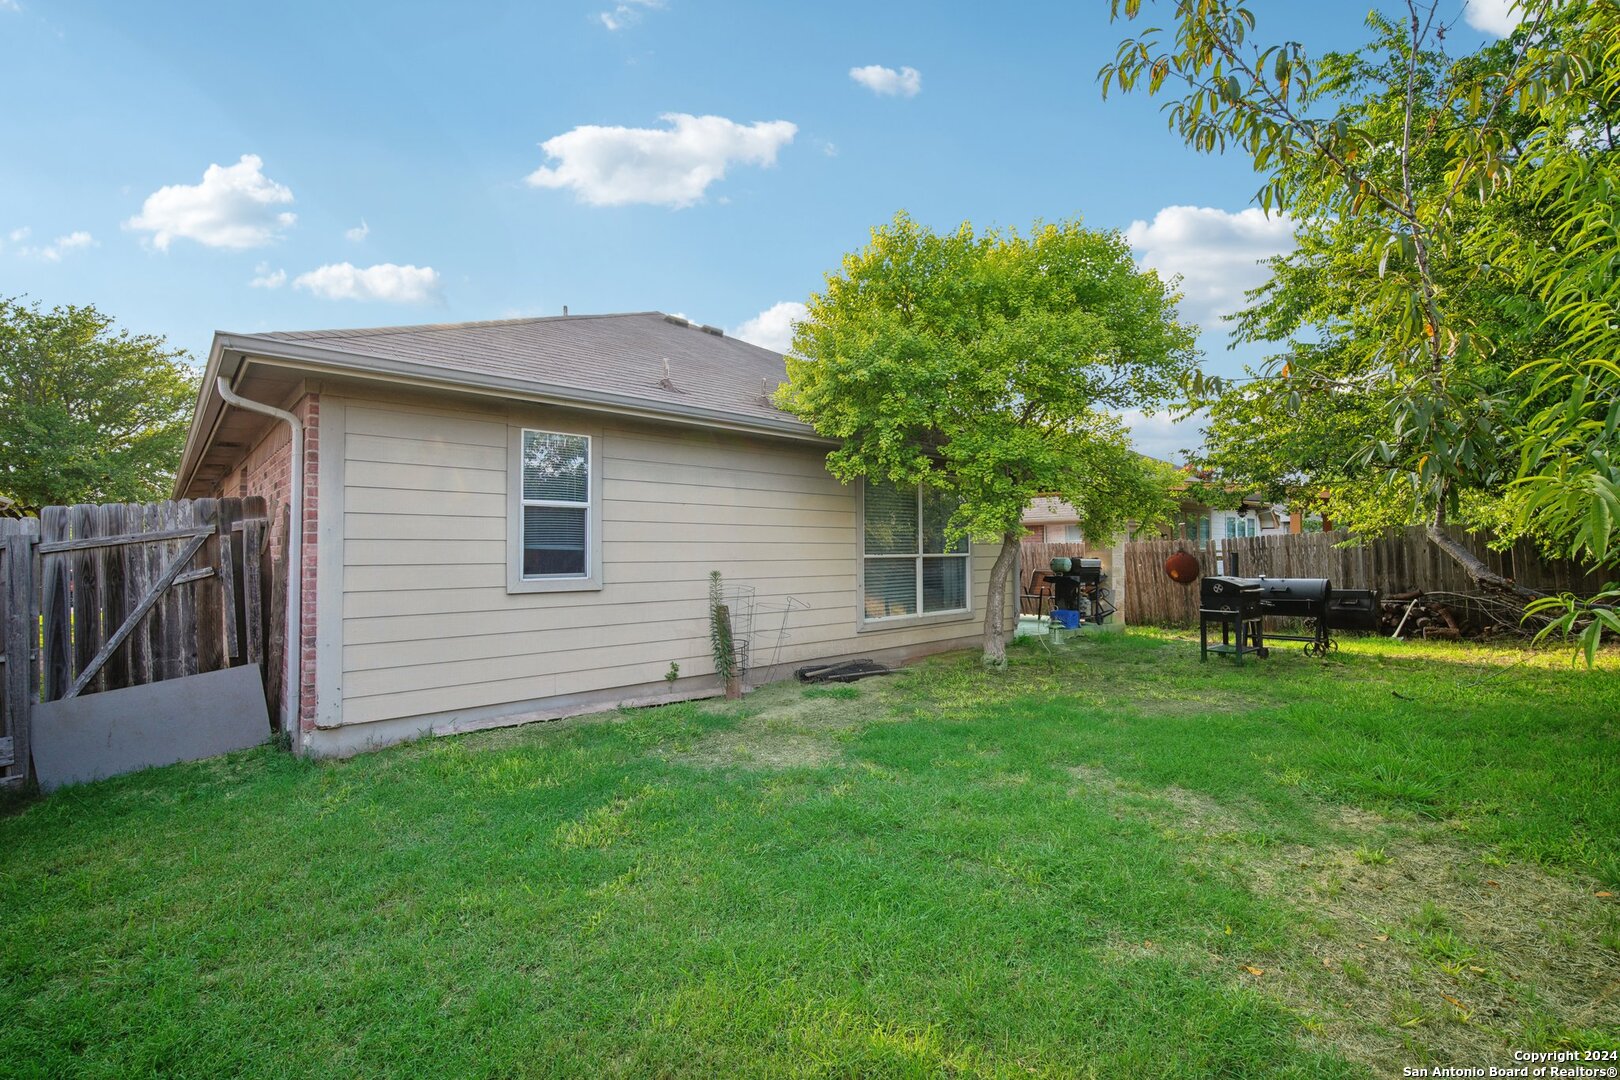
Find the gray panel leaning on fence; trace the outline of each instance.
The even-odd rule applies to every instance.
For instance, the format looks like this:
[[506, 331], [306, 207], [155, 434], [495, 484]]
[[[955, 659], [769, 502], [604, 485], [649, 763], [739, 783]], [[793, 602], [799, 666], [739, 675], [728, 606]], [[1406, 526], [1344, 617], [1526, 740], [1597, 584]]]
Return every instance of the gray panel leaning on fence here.
[[86, 782], [150, 767], [205, 758], [262, 744], [269, 737], [269, 723], [259, 672], [251, 665], [36, 705], [34, 712], [34, 761], [41, 790], [50, 791], [65, 784]]
[[[268, 522], [263, 498], [203, 499], [158, 504], [45, 507], [38, 519], [0, 521], [0, 688], [0, 743], [0, 760], [10, 746], [13, 762], [0, 766], [0, 782], [18, 782], [27, 776], [27, 717], [37, 703], [71, 699], [239, 667], [257, 671], [280, 664], [279, 640], [266, 625], [265, 587], [277, 577], [267, 558]], [[154, 701], [191, 700], [183, 695], [157, 695]]]

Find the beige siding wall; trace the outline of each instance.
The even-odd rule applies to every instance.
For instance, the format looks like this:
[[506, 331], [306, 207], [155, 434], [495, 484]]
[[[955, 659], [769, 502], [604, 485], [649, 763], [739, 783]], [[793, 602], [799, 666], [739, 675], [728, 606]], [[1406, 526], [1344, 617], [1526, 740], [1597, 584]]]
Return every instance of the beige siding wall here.
[[[334, 496], [342, 500], [342, 532], [322, 558], [341, 557], [341, 588], [327, 595], [331, 622], [341, 625], [341, 649], [328, 660], [323, 722], [352, 725], [657, 683], [675, 661], [684, 677], [713, 675], [707, 644], [707, 574], [717, 568], [731, 584], [755, 586], [762, 607], [792, 596], [809, 606], [789, 615], [778, 661], [783, 667], [822, 657], [925, 645], [977, 634], [994, 548], [976, 547], [972, 570], [973, 614], [968, 618], [859, 632], [856, 490], [832, 479], [822, 466], [824, 452], [814, 446], [530, 409], [498, 410], [328, 395], [323, 401], [327, 438], [343, 432], [341, 485], [323, 492], [323, 520]], [[595, 429], [603, 476], [603, 588], [598, 591], [509, 594], [506, 585], [508, 484], [512, 482], [507, 425]], [[756, 668], [773, 659], [775, 634], [756, 635]]]

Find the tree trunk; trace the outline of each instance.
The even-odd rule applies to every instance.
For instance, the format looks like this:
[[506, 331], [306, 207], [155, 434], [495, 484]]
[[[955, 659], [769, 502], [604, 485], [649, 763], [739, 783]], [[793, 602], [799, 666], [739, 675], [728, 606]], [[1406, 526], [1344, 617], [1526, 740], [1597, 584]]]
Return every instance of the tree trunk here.
[[[1472, 581], [1480, 587], [1506, 593], [1524, 602], [1540, 598], [1545, 594], [1519, 585], [1511, 579], [1494, 572], [1464, 545], [1447, 534], [1442, 523], [1426, 526], [1427, 539], [1442, 552], [1458, 564]], [[1444, 520], [1438, 513], [1437, 518]]]
[[1016, 532], [1006, 531], [1003, 536], [1002, 546], [990, 575], [983, 633], [983, 663], [988, 667], [1003, 668], [1006, 663], [1006, 632], [1007, 586], [1016, 566], [1019, 552], [1019, 537]]

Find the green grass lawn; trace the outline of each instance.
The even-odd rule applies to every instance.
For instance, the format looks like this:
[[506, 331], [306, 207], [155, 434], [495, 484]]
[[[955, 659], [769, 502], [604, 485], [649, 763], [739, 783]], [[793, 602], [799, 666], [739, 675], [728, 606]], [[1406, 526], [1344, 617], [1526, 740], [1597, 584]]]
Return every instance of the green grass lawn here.
[[1620, 662], [1589, 673], [1550, 653], [1353, 640], [1327, 662], [1280, 650], [1265, 664], [1199, 664], [1187, 640], [1136, 631], [1088, 639], [1054, 656], [1023, 643], [1006, 673], [983, 673], [972, 656], [941, 657], [902, 675], [843, 688], [766, 687], [739, 703], [688, 704], [415, 744], [342, 762], [310, 764], [267, 749], [66, 790], [0, 819], [0, 1073], [30, 1075], [1026, 1075], [1134, 1077], [1399, 1075], [1404, 1064], [1506, 1062], [1512, 1050], [1620, 1046], [1620, 907], [1604, 893], [1620, 893]]

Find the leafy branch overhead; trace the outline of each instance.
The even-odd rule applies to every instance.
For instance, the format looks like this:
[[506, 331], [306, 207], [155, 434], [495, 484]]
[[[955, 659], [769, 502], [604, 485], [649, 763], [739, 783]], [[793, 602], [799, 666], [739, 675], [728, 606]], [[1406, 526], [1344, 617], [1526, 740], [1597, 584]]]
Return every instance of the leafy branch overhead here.
[[[1485, 584], [1513, 589], [1447, 545], [1447, 519], [1494, 529], [1505, 542], [1527, 534], [1551, 548], [1600, 563], [1620, 556], [1612, 525], [1620, 509], [1614, 446], [1619, 411], [1613, 237], [1618, 223], [1614, 145], [1620, 24], [1614, 0], [1526, 0], [1521, 27], [1505, 40], [1460, 57], [1449, 56], [1440, 5], [1409, 0], [1395, 17], [1370, 14], [1371, 43], [1356, 52], [1312, 56], [1301, 42], [1264, 42], [1250, 7], [1234, 0], [1177, 0], [1166, 28], [1143, 28], [1098, 75], [1104, 89], [1165, 96], [1167, 121], [1194, 149], [1246, 153], [1261, 180], [1256, 201], [1298, 223], [1296, 251], [1272, 261], [1273, 277], [1235, 322], [1240, 341], [1281, 343], [1286, 351], [1247, 381], [1192, 380], [1190, 404], [1211, 409], [1208, 464], [1238, 483], [1257, 482], [1297, 503], [1329, 498], [1336, 518], [1359, 527], [1425, 520], [1433, 540]], [[1114, 0], [1114, 18], [1133, 24], [1145, 10], [1138, 0]]]

